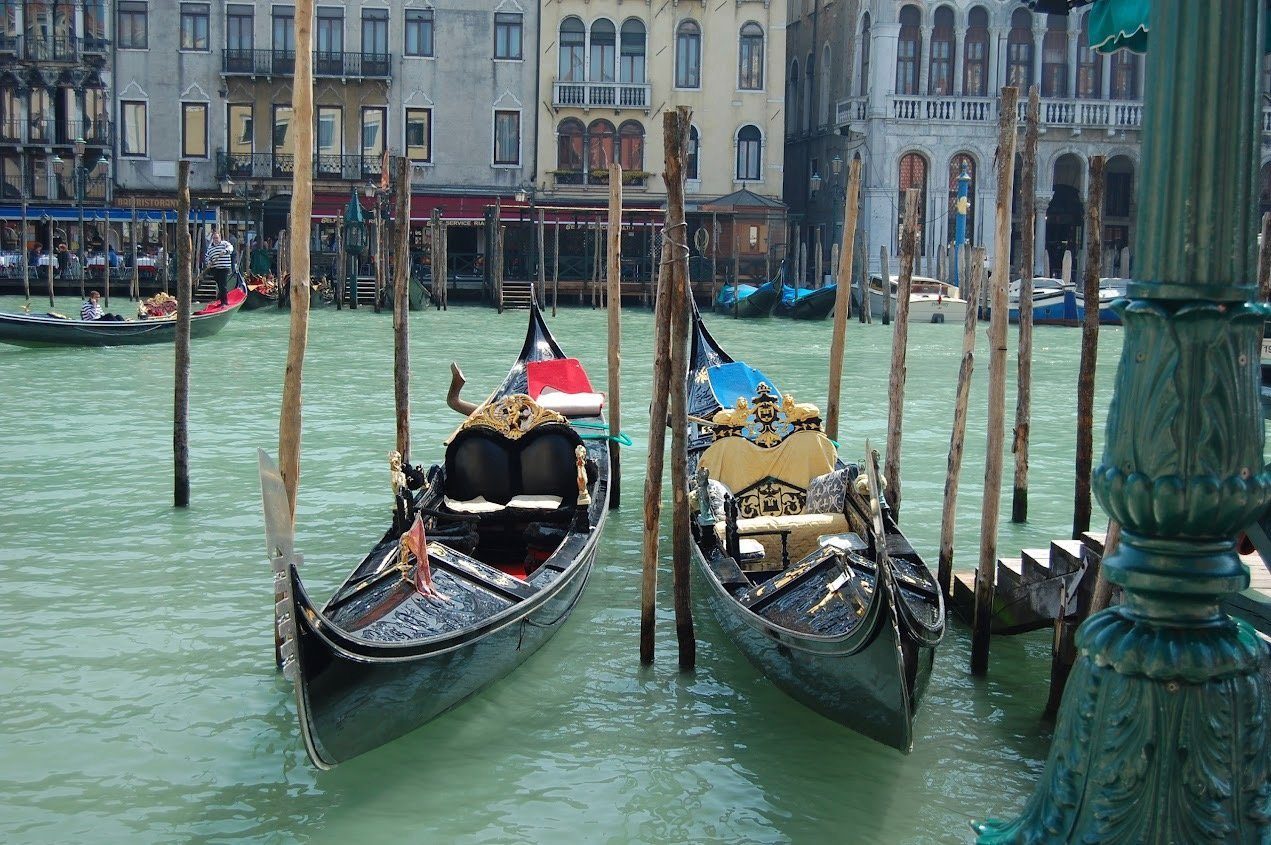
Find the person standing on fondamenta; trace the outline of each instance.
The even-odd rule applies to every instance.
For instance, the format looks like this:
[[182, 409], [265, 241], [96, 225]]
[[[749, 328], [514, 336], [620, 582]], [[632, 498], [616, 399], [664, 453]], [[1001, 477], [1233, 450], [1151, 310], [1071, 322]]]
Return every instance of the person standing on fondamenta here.
[[211, 232], [209, 242], [204, 253], [204, 265], [210, 272], [217, 285], [218, 300], [223, 304], [227, 302], [228, 286], [228, 279], [233, 266], [233, 247], [230, 242], [221, 238], [218, 230], [214, 228]]

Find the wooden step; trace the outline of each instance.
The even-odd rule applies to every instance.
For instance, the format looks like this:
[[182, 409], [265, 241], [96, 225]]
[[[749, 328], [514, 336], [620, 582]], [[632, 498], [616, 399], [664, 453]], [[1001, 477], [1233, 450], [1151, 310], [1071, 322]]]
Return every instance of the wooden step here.
[[1021, 551], [1024, 580], [1028, 582], [1043, 581], [1053, 576], [1049, 561], [1049, 549], [1025, 549]]
[[1052, 571], [1056, 574], [1065, 574], [1080, 569], [1083, 564], [1084, 545], [1078, 540], [1052, 540], [1050, 548], [1050, 562]]
[[1018, 587], [1023, 579], [1023, 569], [1021, 560], [1017, 558], [999, 558], [996, 567], [996, 584], [1003, 589], [1010, 590]]
[[961, 571], [953, 573], [952, 592], [953, 590], [952, 603], [955, 609], [965, 620], [970, 620], [974, 614], [975, 571]]
[[1097, 533], [1086, 531], [1081, 536], [1081, 540], [1087, 548], [1099, 555], [1102, 556], [1104, 552], [1104, 539], [1105, 535], [1102, 533]]

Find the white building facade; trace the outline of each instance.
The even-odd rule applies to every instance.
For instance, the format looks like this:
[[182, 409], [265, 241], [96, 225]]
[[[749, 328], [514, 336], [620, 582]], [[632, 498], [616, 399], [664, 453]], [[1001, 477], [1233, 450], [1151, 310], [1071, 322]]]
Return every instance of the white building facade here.
[[[1040, 86], [1041, 118], [1036, 180], [1035, 274], [1057, 275], [1065, 249], [1083, 256], [1089, 158], [1099, 154], [1107, 159], [1104, 205], [1104, 270], [1123, 275], [1119, 251], [1132, 245], [1142, 117], [1143, 57], [1124, 50], [1108, 57], [1088, 49], [1086, 14], [1036, 15], [1020, 0], [869, 0], [861, 4], [852, 35], [857, 44], [851, 95], [836, 102], [835, 119], [842, 132], [858, 140], [851, 149], [863, 159], [862, 224], [866, 229], [871, 268], [876, 269], [880, 247], [895, 255], [905, 192], [912, 187], [921, 191], [922, 265], [931, 270], [939, 253], [953, 241], [957, 178], [964, 164], [971, 178], [967, 241], [992, 249], [995, 216], [997, 125], [1001, 87], [1012, 85], [1020, 90], [1022, 116], [1031, 84]], [[1020, 213], [1016, 207], [1011, 255], [1018, 265]]]

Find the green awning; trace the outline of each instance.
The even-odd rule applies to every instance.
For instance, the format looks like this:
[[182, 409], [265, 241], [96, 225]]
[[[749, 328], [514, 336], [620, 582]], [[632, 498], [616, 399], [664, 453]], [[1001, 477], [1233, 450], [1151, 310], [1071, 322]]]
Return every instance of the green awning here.
[[[1089, 35], [1092, 49], [1102, 53], [1111, 53], [1124, 48], [1140, 53], [1146, 53], [1149, 27], [1150, 0], [1094, 0], [1089, 16]], [[1264, 50], [1271, 53], [1271, 15], [1268, 15], [1264, 27]]]
[[1150, 0], [1096, 0], [1089, 13], [1089, 36], [1091, 47], [1100, 53], [1111, 53], [1123, 48], [1142, 53], [1146, 53]]

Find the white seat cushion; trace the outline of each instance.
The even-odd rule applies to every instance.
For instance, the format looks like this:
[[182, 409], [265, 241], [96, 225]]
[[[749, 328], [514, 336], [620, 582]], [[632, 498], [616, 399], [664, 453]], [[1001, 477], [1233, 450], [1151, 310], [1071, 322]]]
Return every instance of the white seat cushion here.
[[456, 500], [449, 497], [443, 497], [444, 505], [451, 510], [459, 513], [480, 514], [497, 512], [503, 510], [505, 506], [495, 502], [490, 502], [481, 497], [470, 500]]
[[598, 416], [604, 405], [604, 394], [594, 392], [586, 393], [566, 393], [551, 387], [544, 387], [536, 401], [541, 407], [553, 410], [565, 416]]
[[561, 497], [549, 495], [528, 495], [522, 494], [513, 497], [507, 504], [507, 508], [514, 508], [536, 510], [554, 510], [560, 507], [562, 501]]

